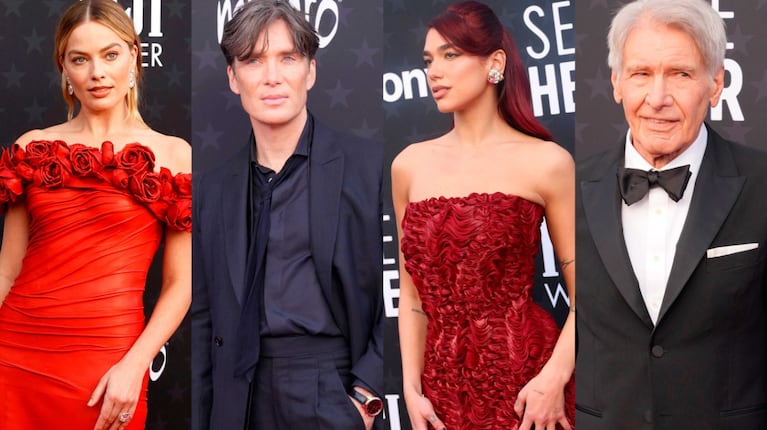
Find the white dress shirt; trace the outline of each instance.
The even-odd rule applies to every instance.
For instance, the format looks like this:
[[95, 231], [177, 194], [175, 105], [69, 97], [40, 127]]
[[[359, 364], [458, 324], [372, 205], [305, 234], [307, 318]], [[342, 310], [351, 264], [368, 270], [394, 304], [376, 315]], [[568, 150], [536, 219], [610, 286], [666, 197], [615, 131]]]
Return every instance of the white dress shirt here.
[[[694, 143], [660, 170], [665, 170], [689, 164], [691, 175], [682, 198], [678, 202], [674, 202], [661, 187], [653, 187], [645, 197], [630, 206], [622, 201], [622, 210], [621, 214], [624, 238], [632, 266], [637, 279], [645, 304], [653, 323], [657, 323], [658, 316], [676, 251], [676, 246], [686, 219], [694, 190], [696, 180], [707, 144], [707, 131], [703, 124]], [[654, 169], [652, 165], [639, 154], [632, 144], [630, 129], [627, 134], [625, 148], [625, 167], [646, 170]]]

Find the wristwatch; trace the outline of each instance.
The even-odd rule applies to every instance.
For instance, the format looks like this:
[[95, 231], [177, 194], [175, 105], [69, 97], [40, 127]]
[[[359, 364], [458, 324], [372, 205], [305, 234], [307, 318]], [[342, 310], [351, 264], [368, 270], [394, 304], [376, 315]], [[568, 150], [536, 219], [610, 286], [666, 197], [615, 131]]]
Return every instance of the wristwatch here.
[[377, 397], [373, 396], [368, 396], [360, 392], [355, 389], [352, 389], [350, 396], [360, 403], [362, 405], [363, 409], [368, 416], [377, 416], [382, 412], [383, 408], [383, 403], [381, 399]]

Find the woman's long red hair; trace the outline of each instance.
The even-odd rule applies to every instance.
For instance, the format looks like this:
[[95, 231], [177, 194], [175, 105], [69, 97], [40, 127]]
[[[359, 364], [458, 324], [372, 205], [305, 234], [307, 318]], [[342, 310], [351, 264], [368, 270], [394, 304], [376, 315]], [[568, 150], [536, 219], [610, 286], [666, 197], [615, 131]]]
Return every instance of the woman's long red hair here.
[[506, 64], [503, 81], [497, 85], [499, 98], [498, 103], [499, 113], [510, 126], [526, 134], [545, 140], [553, 140], [551, 133], [538, 122], [533, 113], [529, 81], [525, 69], [510, 33], [505, 28], [491, 9], [485, 4], [475, 1], [463, 1], [451, 5], [442, 13], [430, 21], [428, 27], [433, 29], [459, 49], [469, 54], [486, 57], [501, 48], [506, 54]]

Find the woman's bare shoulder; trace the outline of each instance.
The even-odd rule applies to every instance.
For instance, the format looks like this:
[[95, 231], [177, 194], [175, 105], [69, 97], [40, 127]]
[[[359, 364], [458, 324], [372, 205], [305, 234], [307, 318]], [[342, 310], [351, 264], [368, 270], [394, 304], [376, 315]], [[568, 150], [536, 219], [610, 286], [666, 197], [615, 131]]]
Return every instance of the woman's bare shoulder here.
[[[61, 123], [42, 129], [35, 129], [27, 131], [17, 138], [15, 142], [17, 144], [22, 148], [26, 148], [29, 143], [34, 141], [51, 140], [64, 140], [68, 132], [67, 123]], [[67, 142], [68, 144], [73, 142]]]
[[191, 172], [191, 168], [192, 152], [191, 147], [187, 141], [176, 136], [166, 135], [151, 129], [142, 132], [140, 137], [137, 141], [151, 149], [155, 155], [157, 165], [168, 168], [174, 173], [187, 173]]
[[400, 166], [406, 166], [414, 164], [419, 164], [424, 160], [429, 158], [437, 148], [444, 146], [446, 137], [442, 136], [434, 139], [412, 143], [405, 147], [395, 158], [392, 164]]
[[526, 142], [518, 147], [524, 154], [523, 158], [534, 165], [539, 172], [548, 173], [571, 169], [574, 164], [572, 156], [565, 148], [553, 141], [547, 141], [531, 137], [530, 141]]

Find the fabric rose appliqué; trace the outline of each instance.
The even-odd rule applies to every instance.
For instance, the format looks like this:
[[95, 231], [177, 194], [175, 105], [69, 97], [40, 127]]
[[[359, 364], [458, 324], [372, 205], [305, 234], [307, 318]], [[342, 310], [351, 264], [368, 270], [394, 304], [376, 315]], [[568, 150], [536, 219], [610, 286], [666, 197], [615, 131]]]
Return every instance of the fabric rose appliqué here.
[[0, 211], [4, 211], [4, 207], [6, 204], [16, 202], [23, 191], [23, 184], [21, 179], [16, 174], [10, 155], [8, 151], [3, 151], [2, 156], [0, 156]]
[[173, 201], [167, 209], [165, 220], [168, 226], [174, 230], [190, 232], [192, 225], [192, 178], [191, 174], [185, 173], [179, 173], [173, 179]]
[[69, 150], [65, 142], [58, 140], [54, 141], [31, 141], [22, 152], [15, 151], [15, 156], [20, 156], [28, 164], [33, 167], [39, 167], [43, 161], [53, 158], [64, 159], [68, 158]]
[[71, 163], [69, 157], [69, 149], [63, 141], [44, 142], [46, 141], [36, 141], [31, 143], [27, 146], [26, 159], [29, 164], [37, 167], [34, 173], [34, 183], [39, 186], [54, 187], [60, 187], [66, 183], [71, 174]]
[[115, 154], [113, 144], [109, 141], [102, 142], [101, 149], [78, 143], [69, 145], [62, 141], [41, 141], [31, 141], [25, 148], [16, 144], [0, 153], [0, 215], [6, 210], [9, 203], [14, 203], [22, 199], [27, 184], [49, 188], [73, 186], [79, 188], [88, 187], [92, 178], [110, 183], [119, 190], [129, 194], [137, 201], [143, 204], [160, 220], [165, 221], [170, 228], [183, 231], [191, 231], [191, 174], [180, 173], [175, 176], [164, 166], [155, 173], [155, 157], [150, 148], [137, 143], [128, 144]]
[[136, 199], [144, 203], [150, 204], [159, 201], [162, 197], [171, 193], [173, 189], [173, 177], [171, 173], [168, 169], [163, 167], [159, 173], [155, 173], [150, 171], [145, 171], [130, 177], [129, 184], [129, 189]]
[[189, 232], [191, 231], [192, 223], [192, 199], [186, 198], [177, 201], [169, 206], [166, 213], [166, 222], [169, 227], [175, 230]]
[[140, 144], [133, 143], [131, 144], [127, 144], [119, 153], [115, 154], [114, 159], [116, 167], [125, 170], [129, 175], [141, 172], [151, 172], [154, 170], [155, 162], [155, 157], [150, 149]]
[[70, 160], [73, 173], [82, 176], [96, 175], [102, 171], [103, 165], [101, 152], [96, 148], [80, 144], [74, 144], [70, 146]]

